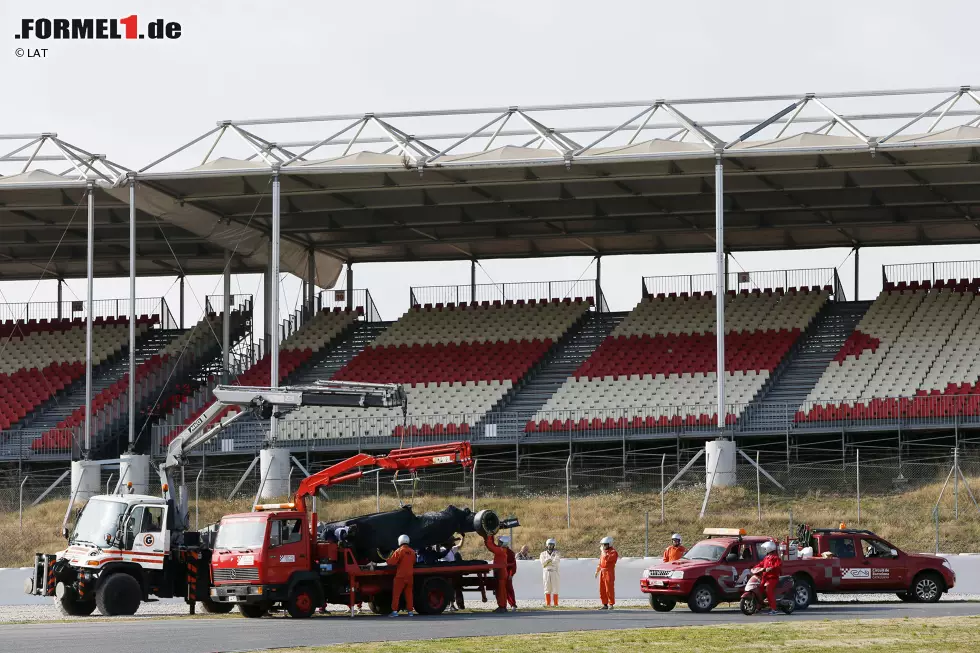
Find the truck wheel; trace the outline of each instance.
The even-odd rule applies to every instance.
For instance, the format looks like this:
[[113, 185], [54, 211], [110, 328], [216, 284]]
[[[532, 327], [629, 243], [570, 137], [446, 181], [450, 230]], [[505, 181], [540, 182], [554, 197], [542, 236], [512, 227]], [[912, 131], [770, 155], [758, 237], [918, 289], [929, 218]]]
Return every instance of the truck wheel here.
[[928, 603], [938, 602], [943, 594], [943, 581], [938, 575], [932, 572], [921, 573], [914, 581], [911, 592], [917, 602]]
[[294, 587], [285, 604], [285, 607], [291, 618], [304, 619], [311, 617], [314, 613], [317, 606], [317, 602], [315, 597], [316, 591], [309, 583], [301, 583]]
[[205, 613], [214, 614], [228, 614], [234, 609], [234, 603], [224, 603], [212, 601], [210, 598], [203, 598], [199, 601]]
[[268, 611], [267, 606], [260, 604], [243, 604], [238, 605], [239, 610], [244, 617], [249, 618], [260, 618], [266, 615]]
[[96, 603], [94, 600], [86, 601], [78, 601], [77, 594], [72, 587], [59, 584], [56, 592], [55, 603], [62, 615], [67, 616], [88, 616], [96, 609]]
[[706, 613], [711, 611], [717, 604], [717, 597], [716, 592], [713, 586], [705, 581], [696, 586], [688, 597], [687, 601], [689, 609], [693, 612], [698, 613]]
[[658, 596], [654, 594], [649, 594], [649, 601], [650, 605], [656, 612], [668, 612], [674, 609], [676, 605], [676, 600], [671, 598], [666, 598]]
[[100, 582], [96, 595], [96, 604], [100, 613], [105, 616], [129, 616], [137, 613], [142, 597], [142, 591], [137, 580], [128, 574], [119, 572], [111, 575]]
[[446, 579], [439, 577], [432, 577], [425, 580], [422, 584], [420, 590], [414, 598], [417, 611], [422, 614], [431, 615], [437, 615], [444, 612], [454, 596], [454, 591], [451, 584]]
[[811, 604], [815, 602], [815, 591], [812, 582], [808, 579], [804, 577], [796, 577], [793, 593], [796, 609], [804, 610], [808, 608]]

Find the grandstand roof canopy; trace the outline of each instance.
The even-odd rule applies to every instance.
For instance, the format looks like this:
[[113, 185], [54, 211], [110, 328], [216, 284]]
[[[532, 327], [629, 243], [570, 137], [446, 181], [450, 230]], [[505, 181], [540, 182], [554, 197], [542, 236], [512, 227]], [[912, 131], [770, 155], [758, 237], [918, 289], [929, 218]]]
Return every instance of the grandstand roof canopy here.
[[[271, 173], [280, 171], [283, 242], [292, 243], [297, 259], [290, 268], [301, 272], [300, 252], [316, 249], [319, 285], [327, 285], [342, 260], [362, 262], [714, 251], [714, 165], [719, 156], [724, 166], [726, 249], [749, 250], [980, 242], [980, 94], [969, 87], [955, 88], [490, 108], [222, 121], [210, 131], [137, 171], [141, 274], [167, 274], [168, 242], [188, 272], [221, 270], [224, 248], [247, 240], [252, 254], [241, 263], [261, 270], [271, 214]], [[32, 193], [5, 187], [0, 177], [0, 277], [31, 276], [25, 266], [43, 264], [73, 214], [80, 187]], [[118, 171], [112, 184], [100, 178], [107, 201], [100, 209], [97, 258], [103, 273], [128, 252], [126, 173]], [[73, 223], [62, 247], [85, 245]]]

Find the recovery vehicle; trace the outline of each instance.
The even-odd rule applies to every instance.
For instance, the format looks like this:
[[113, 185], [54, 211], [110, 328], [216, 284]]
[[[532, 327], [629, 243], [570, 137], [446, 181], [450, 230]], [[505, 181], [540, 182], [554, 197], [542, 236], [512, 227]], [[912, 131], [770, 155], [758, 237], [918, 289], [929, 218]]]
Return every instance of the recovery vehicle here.
[[[395, 569], [379, 563], [395, 548], [398, 535], [409, 534], [412, 547], [419, 552], [450, 544], [455, 533], [475, 532], [485, 537], [494, 534], [499, 528], [519, 525], [515, 519], [503, 522], [489, 509], [475, 513], [450, 506], [446, 511], [415, 516], [409, 507], [386, 513], [377, 513], [318, 527], [315, 494], [323, 488], [372, 473], [390, 472], [412, 472], [425, 467], [449, 465], [473, 466], [469, 442], [456, 443], [394, 450], [384, 457], [362, 453], [303, 479], [292, 503], [257, 506], [256, 512], [224, 516], [220, 524], [211, 562], [213, 581], [209, 597], [214, 604], [225, 606], [238, 605], [243, 616], [260, 618], [273, 609], [283, 608], [294, 618], [309, 618], [317, 608], [329, 603], [346, 605], [353, 616], [355, 605], [367, 601], [375, 614], [387, 613], [391, 608]], [[453, 602], [464, 608], [463, 592], [479, 592], [484, 603], [496, 585], [491, 576], [495, 565], [482, 560], [445, 562], [433, 557], [414, 566], [413, 595], [416, 610], [423, 614], [440, 614]]]
[[[190, 452], [217, 437], [224, 429], [249, 414], [266, 419], [302, 405], [399, 407], [408, 408], [402, 386], [331, 381], [308, 386], [270, 387], [218, 386], [213, 391], [216, 401], [169, 444], [166, 458], [158, 468], [163, 496], [128, 494], [120, 484], [115, 494], [93, 496], [85, 505], [71, 529], [66, 527], [75, 496], [70, 501], [63, 531], [69, 546], [56, 554], [36, 553], [33, 573], [25, 582], [25, 593], [41, 596], [53, 596], [62, 613], [73, 616], [90, 615], [97, 607], [102, 615], [134, 615], [141, 602], [161, 598], [185, 598], [193, 615], [197, 601], [209, 612], [228, 612], [231, 607], [211, 602], [208, 591], [212, 533], [189, 530], [187, 488], [179, 486], [177, 472], [182, 469]], [[211, 425], [230, 406], [237, 406], [243, 409]]]
[[[782, 574], [794, 577], [796, 609], [805, 609], [817, 600], [817, 593], [841, 593], [850, 594], [895, 592], [904, 601], [937, 602], [955, 583], [955, 575], [946, 560], [939, 556], [906, 554], [870, 531], [842, 529], [810, 529], [804, 525], [799, 528], [797, 539], [778, 542], [783, 560]], [[654, 565], [643, 572], [640, 582], [641, 591], [648, 594], [651, 607], [658, 611], [671, 611], [678, 602], [685, 602], [694, 613], [708, 612], [722, 602], [738, 602], [752, 570], [763, 559], [759, 546], [764, 542], [777, 540], [766, 536], [749, 536], [744, 529], [710, 528], [703, 532], [709, 538], [696, 543], [680, 560]], [[812, 555], [800, 556], [805, 547], [812, 547]]]

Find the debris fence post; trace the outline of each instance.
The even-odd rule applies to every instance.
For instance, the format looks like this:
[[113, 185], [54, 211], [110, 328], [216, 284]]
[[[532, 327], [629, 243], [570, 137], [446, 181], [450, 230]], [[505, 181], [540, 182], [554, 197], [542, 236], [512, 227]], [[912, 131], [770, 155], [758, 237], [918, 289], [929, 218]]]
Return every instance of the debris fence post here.
[[20, 531], [23, 532], [23, 502], [24, 486], [30, 475], [25, 475], [20, 484], [19, 493], [19, 513]]
[[953, 449], [954, 462], [953, 460], [953, 469], [954, 485], [953, 489], [954, 503], [954, 520], [958, 521], [958, 497], [959, 475], [958, 446]]
[[859, 449], [856, 449], [856, 482], [857, 504], [857, 523], [859, 527], [861, 524], [861, 496], [860, 473], [860, 453]]
[[473, 466], [471, 474], [472, 488], [472, 502], [471, 511], [476, 512], [477, 474], [478, 459], [474, 458]]
[[762, 522], [761, 497], [761, 483], [760, 474], [759, 457], [759, 453], [757, 450], [756, 463], [756, 471], [757, 493], [757, 501], [758, 519], [761, 524]]
[[644, 557], [649, 557], [649, 511], [645, 511], [645, 536], [644, 553]]
[[381, 513], [380, 500], [380, 474], [375, 474], [376, 484], [376, 511]]
[[665, 506], [664, 485], [665, 477], [664, 475], [666, 454], [662, 454], [662, 459], [660, 469], [661, 490], [660, 494], [661, 502], [661, 508], [660, 523], [665, 524]]
[[570, 486], [571, 470], [572, 456], [570, 455], [567, 460], [565, 469], [566, 491], [566, 518], [567, 528], [570, 529], [571, 510], [570, 505]]
[[195, 480], [195, 529], [199, 531], [199, 484], [201, 476], [204, 471], [203, 467], [198, 473]]
[[939, 510], [938, 503], [933, 512], [935, 527], [935, 554], [938, 555], [940, 551], [940, 540], [939, 517]]

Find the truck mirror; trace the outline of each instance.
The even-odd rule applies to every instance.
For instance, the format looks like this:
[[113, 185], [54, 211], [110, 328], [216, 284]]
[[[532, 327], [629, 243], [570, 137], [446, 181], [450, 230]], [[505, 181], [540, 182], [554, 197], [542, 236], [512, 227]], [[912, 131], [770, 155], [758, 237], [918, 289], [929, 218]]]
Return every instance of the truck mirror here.
[[898, 556], [898, 551], [894, 548], [890, 550], [890, 553], [893, 558], [897, 558]]
[[736, 553], [732, 552], [726, 555], [726, 561], [731, 562], [735, 562], [738, 560], [738, 556]]
[[63, 527], [62, 532], [62, 534], [63, 538], [67, 540], [69, 537], [69, 531], [67, 527]]

